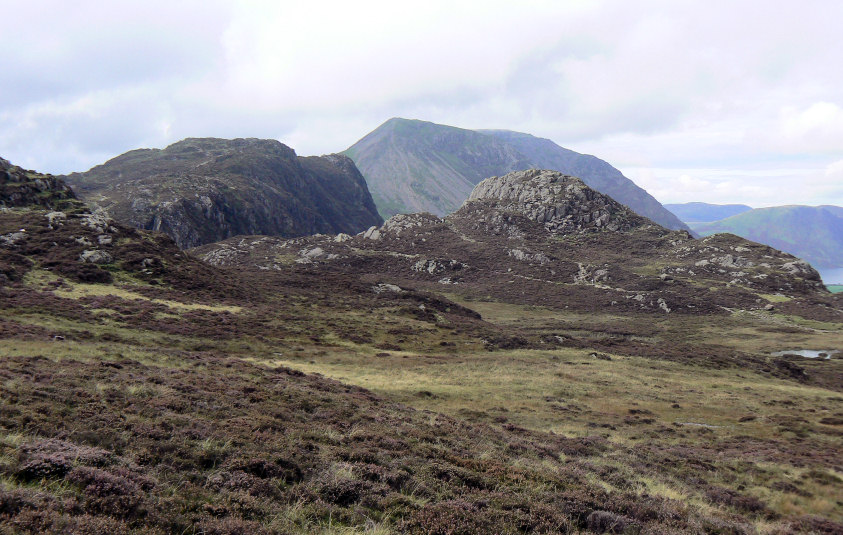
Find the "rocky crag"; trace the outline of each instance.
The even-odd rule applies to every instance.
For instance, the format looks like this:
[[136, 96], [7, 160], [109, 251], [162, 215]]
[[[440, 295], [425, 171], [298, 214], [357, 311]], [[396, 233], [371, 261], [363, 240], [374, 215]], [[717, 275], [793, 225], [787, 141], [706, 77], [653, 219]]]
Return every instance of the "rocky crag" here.
[[229, 277], [184, 254], [168, 235], [145, 233], [114, 220], [102, 211], [93, 211], [76, 197], [72, 189], [59, 177], [21, 169], [0, 158], [0, 270], [0, 286], [21, 282], [28, 273], [40, 269], [78, 283], [110, 283], [117, 272], [156, 285], [163, 284], [173, 288], [190, 289], [200, 295], [203, 291], [238, 293], [226, 281]]
[[549, 140], [522, 133], [503, 130], [467, 130], [423, 121], [392, 118], [343, 152], [353, 159], [365, 177], [380, 212], [385, 217], [400, 213], [430, 212], [441, 217], [458, 209], [478, 182], [490, 176], [533, 168], [554, 170], [580, 178], [590, 187], [613, 198], [629, 207], [637, 213], [671, 229], [690, 230], [646, 192], [605, 161], [590, 155], [585, 155], [561, 147]]
[[553, 171], [528, 170], [488, 179], [478, 185], [461, 208], [443, 219], [430, 214], [395, 215], [383, 224], [356, 235], [317, 236], [288, 241], [263, 237], [241, 237], [198, 249], [196, 253], [213, 264], [283, 270], [296, 266], [315, 270], [348, 272], [396, 286], [457, 293], [471, 299], [491, 298], [509, 302], [586, 311], [615, 311], [619, 313], [691, 314], [724, 314], [736, 309], [768, 312], [774, 309], [795, 311], [807, 303], [823, 302], [824, 306], [811, 308], [812, 314], [840, 318], [840, 304], [825, 290], [817, 272], [810, 265], [786, 253], [730, 235], [717, 235], [697, 241], [688, 232], [667, 230], [586, 185], [582, 180]]
[[10, 208], [16, 207], [39, 206], [45, 208], [80, 208], [84, 205], [78, 200], [72, 189], [60, 179], [51, 175], [42, 174], [26, 170], [12, 164], [7, 160], [0, 158], [0, 207]]
[[163, 149], [143, 149], [130, 151], [84, 173], [76, 173], [63, 177], [86, 202], [105, 211], [113, 218], [136, 228], [160, 231], [170, 235], [182, 249], [220, 240], [239, 234], [261, 234], [291, 237], [319, 233], [355, 232], [382, 223], [362, 176], [349, 158], [339, 155], [316, 157], [298, 157], [294, 150], [274, 140], [240, 139], [189, 138]]

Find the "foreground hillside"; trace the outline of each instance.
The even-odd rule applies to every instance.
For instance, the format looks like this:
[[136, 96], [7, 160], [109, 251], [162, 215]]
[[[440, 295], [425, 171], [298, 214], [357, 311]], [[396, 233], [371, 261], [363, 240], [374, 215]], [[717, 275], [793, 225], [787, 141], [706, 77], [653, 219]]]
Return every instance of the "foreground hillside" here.
[[141, 149], [128, 152], [88, 171], [64, 177], [83, 199], [126, 225], [167, 233], [183, 248], [214, 242], [239, 234], [265, 234], [291, 237], [319, 233], [357, 232], [382, 221], [377, 212], [364, 180], [352, 161], [344, 156], [298, 157], [293, 150], [274, 140], [190, 138], [161, 149]]
[[[577, 292], [555, 295], [543, 305], [520, 300], [524, 286], [476, 297], [499, 283], [482, 286], [477, 271], [495, 266], [462, 267], [474, 287], [440, 283], [456, 265], [400, 251], [389, 225], [356, 237], [308, 238], [286, 243], [269, 238], [234, 239], [215, 251], [218, 262], [227, 254], [233, 269], [210, 266], [180, 251], [169, 237], [130, 228], [86, 210], [60, 181], [2, 163], [0, 185], [6, 210], [0, 211], [0, 360], [0, 533], [319, 533], [503, 534], [534, 533], [840, 533], [843, 360], [771, 356], [769, 352], [796, 344], [823, 348], [843, 345], [839, 302], [815, 286], [810, 270], [769, 249], [760, 255], [770, 267], [748, 266], [747, 277], [764, 274], [774, 281], [744, 288], [763, 302], [717, 299], [733, 308], [706, 307], [703, 314], [673, 314], [648, 304], [650, 288], [637, 308], [581, 300]], [[488, 187], [460, 219], [419, 218], [419, 228], [403, 226], [400, 232], [421, 247], [445, 227], [465, 232], [465, 245], [483, 234], [469, 216], [499, 217], [499, 239], [523, 245], [532, 234], [568, 247], [599, 243], [603, 233], [658, 234], [654, 226], [569, 178], [556, 178], [598, 209], [544, 217], [538, 228], [501, 187]], [[524, 281], [542, 264], [536, 251], [520, 249]], [[257, 250], [270, 242], [280, 247], [263, 249], [278, 269], [259, 269]], [[389, 259], [412, 261], [419, 271], [389, 273]], [[663, 234], [637, 243], [655, 245], [682, 234]], [[734, 251], [731, 260], [755, 261], [748, 251]], [[327, 243], [348, 245], [343, 260]], [[702, 280], [713, 287], [722, 265]], [[768, 284], [779, 284], [784, 293], [770, 296]], [[576, 287], [597, 288], [586, 275]], [[632, 282], [643, 256], [629, 266]]]
[[563, 148], [548, 140], [521, 133], [502, 130], [469, 130], [422, 121], [392, 118], [343, 152], [353, 159], [365, 177], [379, 210], [385, 217], [401, 213], [429, 212], [441, 217], [459, 208], [476, 184], [487, 177], [534, 168], [554, 170], [581, 178], [591, 187], [626, 205], [639, 214], [669, 228], [689, 230], [684, 224], [646, 192], [605, 161]]
[[831, 206], [783, 206], [755, 209], [716, 222], [695, 224], [693, 228], [701, 234], [706, 235], [722, 232], [729, 232], [757, 242], [766, 244], [799, 257], [816, 266], [826, 268], [843, 267], [843, 208]]

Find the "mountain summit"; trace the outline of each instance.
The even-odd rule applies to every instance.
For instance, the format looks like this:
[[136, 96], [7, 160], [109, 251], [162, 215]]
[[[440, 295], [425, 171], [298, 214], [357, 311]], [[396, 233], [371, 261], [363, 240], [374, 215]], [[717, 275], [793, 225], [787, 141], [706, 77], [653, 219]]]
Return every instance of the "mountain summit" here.
[[239, 234], [257, 234], [295, 236], [319, 233], [356, 232], [381, 222], [363, 177], [350, 159], [344, 156], [298, 157], [294, 150], [275, 140], [245, 139], [189, 138], [162, 149], [142, 149], [130, 151], [84, 173], [74, 173], [64, 178], [84, 201], [104, 209], [115, 219], [137, 228], [162, 231], [168, 234], [183, 248], [205, 244]]
[[427, 211], [440, 216], [455, 211], [468, 196], [474, 186], [487, 177], [533, 168], [553, 170], [581, 178], [587, 185], [629, 207], [636, 212], [668, 228], [689, 230], [684, 224], [646, 192], [605, 161], [560, 147], [549, 140], [522, 133], [503, 130], [469, 130], [422, 121], [392, 118], [343, 152], [353, 159], [365, 177], [379, 211], [385, 217], [400, 213]]

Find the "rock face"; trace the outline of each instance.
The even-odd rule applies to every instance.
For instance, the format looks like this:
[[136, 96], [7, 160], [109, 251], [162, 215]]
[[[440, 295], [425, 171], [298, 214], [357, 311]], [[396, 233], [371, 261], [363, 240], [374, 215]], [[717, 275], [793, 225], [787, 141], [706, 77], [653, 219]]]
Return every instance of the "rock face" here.
[[[842, 320], [841, 299], [828, 294], [814, 268], [790, 255], [732, 235], [717, 235], [697, 241], [686, 231], [670, 231], [585, 185], [581, 180], [554, 171], [528, 170], [491, 178], [479, 183], [461, 208], [443, 219], [430, 214], [395, 214], [380, 227], [372, 227], [354, 236], [314, 236], [292, 240], [263, 237], [242, 237], [195, 249], [195, 253], [213, 265], [283, 271], [302, 269], [356, 276], [373, 283], [437, 292], [458, 293], [468, 300], [493, 300], [586, 312], [598, 310], [621, 314], [725, 314], [736, 308], [763, 313], [772, 302], [779, 311], [821, 313]], [[822, 302], [822, 306], [799, 304]]]
[[497, 130], [468, 130], [421, 121], [393, 118], [343, 152], [352, 158], [365, 176], [380, 213], [385, 217], [399, 213], [430, 212], [441, 217], [459, 208], [476, 184], [487, 177], [527, 169], [550, 169], [581, 178], [588, 186], [615, 199], [640, 214], [668, 228], [690, 230], [646, 192], [605, 161], [565, 149], [548, 140], [517, 132]]
[[66, 180], [86, 202], [105, 211], [117, 220], [138, 228], [166, 232], [183, 248], [220, 240], [239, 234], [261, 234], [291, 237], [319, 233], [354, 233], [382, 222], [363, 178], [351, 160], [345, 156], [298, 157], [293, 150], [275, 140], [190, 138], [163, 149], [142, 149], [128, 152], [86, 172], [67, 175]]

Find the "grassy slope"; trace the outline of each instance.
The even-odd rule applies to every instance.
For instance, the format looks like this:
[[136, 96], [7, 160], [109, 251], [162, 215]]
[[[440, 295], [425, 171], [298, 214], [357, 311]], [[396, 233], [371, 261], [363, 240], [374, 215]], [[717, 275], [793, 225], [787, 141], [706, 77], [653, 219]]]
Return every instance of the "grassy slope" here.
[[[547, 532], [544, 521], [568, 533], [586, 528], [588, 511], [605, 508], [656, 529], [679, 532], [726, 526], [734, 515], [761, 532], [779, 529], [808, 514], [843, 521], [835, 497], [843, 487], [836, 460], [842, 444], [833, 422], [843, 408], [841, 394], [753, 372], [625, 356], [621, 350], [605, 360], [578, 349], [485, 351], [464, 336], [400, 314], [392, 306], [355, 315], [354, 297], [334, 296], [330, 309], [320, 305], [319, 294], [289, 295], [267, 307], [252, 302], [235, 309], [206, 300], [177, 299], [137, 281], [118, 287], [64, 282], [56, 293], [54, 277], [33, 271], [19, 289], [4, 290], [4, 298], [14, 305], [6, 319], [27, 327], [0, 342], [4, 368], [0, 487], [6, 500], [17, 499], [25, 525], [42, 532], [73, 526], [175, 530], [196, 528], [305, 533], [441, 533], [437, 519], [472, 533], [509, 532], [512, 506], [530, 531]], [[491, 303], [471, 303], [503, 331], [520, 324], [545, 325], [564, 319], [580, 325], [579, 336], [606, 336], [598, 324], [550, 310]], [[770, 331], [770, 323], [733, 318], [712, 329], [723, 342], [744, 349], [758, 346], [759, 334]], [[377, 340], [395, 340], [387, 333], [417, 333], [403, 351], [379, 350]], [[384, 399], [316, 377], [299, 377], [288, 370], [292, 367], [367, 387]], [[842, 325], [834, 333], [800, 332], [803, 343], [843, 343]], [[132, 319], [151, 308], [173, 327], [165, 333]], [[89, 518], [67, 513], [52, 496], [61, 496], [94, 515]], [[675, 328], [691, 338], [714, 336], [692, 324]], [[837, 369], [843, 360], [799, 364]], [[793, 326], [769, 336], [794, 340]], [[112, 485], [118, 493], [101, 491], [96, 485]], [[485, 509], [475, 509], [477, 500], [491, 500]], [[393, 400], [423, 412], [402, 410]]]

